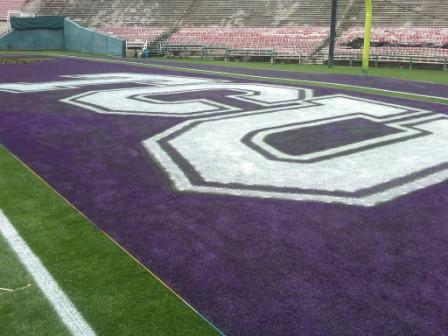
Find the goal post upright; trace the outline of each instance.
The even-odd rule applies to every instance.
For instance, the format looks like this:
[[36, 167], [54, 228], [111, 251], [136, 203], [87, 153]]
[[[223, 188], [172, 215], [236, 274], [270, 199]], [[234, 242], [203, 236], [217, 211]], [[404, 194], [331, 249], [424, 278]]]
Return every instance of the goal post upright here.
[[365, 0], [365, 17], [364, 36], [364, 40], [362, 60], [362, 73], [367, 76], [369, 64], [370, 44], [371, 31], [372, 21], [372, 0]]

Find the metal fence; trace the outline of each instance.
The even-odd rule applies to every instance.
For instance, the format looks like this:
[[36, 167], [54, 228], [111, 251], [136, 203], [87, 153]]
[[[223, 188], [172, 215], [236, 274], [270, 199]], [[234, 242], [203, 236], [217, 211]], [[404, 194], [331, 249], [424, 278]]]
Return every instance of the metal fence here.
[[[227, 61], [235, 60], [246, 61], [260, 60], [272, 63], [283, 62], [303, 64], [326, 64], [328, 61], [328, 56], [322, 52], [314, 55], [304, 54], [283, 54], [271, 49], [234, 49], [222, 47], [210, 47], [199, 45], [173, 45], [160, 43], [152, 49], [152, 53], [169, 57], [194, 57], [206, 59], [219, 59]], [[377, 67], [381, 65], [391, 64], [407, 67], [411, 69], [417, 66], [428, 65], [448, 71], [448, 57], [440, 56], [406, 55], [394, 55], [374, 54], [370, 56], [371, 66]], [[352, 66], [361, 62], [362, 58], [361, 54], [354, 54], [350, 55], [342, 54], [336, 54], [334, 58], [336, 63], [343, 63]]]

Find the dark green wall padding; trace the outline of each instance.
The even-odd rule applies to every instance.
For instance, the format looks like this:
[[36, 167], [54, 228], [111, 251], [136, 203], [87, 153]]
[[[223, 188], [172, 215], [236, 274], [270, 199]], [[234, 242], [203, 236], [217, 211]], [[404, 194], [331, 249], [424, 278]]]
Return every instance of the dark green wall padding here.
[[65, 50], [96, 54], [103, 54], [117, 56], [125, 56], [125, 42], [117, 38], [90, 30], [82, 27], [69, 19], [65, 19], [64, 24], [64, 28]]
[[64, 34], [62, 29], [58, 30], [38, 29], [34, 29], [32, 30], [14, 30], [0, 39], [0, 50], [64, 50]]
[[12, 26], [18, 28], [0, 38], [0, 50], [65, 50], [93, 54], [97, 54], [115, 56], [125, 56], [125, 42], [120, 39], [84, 28], [67, 18], [61, 17], [38, 17], [34, 18], [14, 18], [14, 23]]
[[11, 17], [11, 27], [16, 30], [44, 29], [64, 29], [64, 22], [65, 16], [39, 16], [37, 17]]

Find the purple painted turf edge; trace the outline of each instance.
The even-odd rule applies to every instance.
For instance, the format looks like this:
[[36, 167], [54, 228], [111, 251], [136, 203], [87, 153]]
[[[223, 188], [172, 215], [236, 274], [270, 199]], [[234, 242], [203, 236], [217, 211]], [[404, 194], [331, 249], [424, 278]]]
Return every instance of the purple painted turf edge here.
[[[54, 92], [12, 95], [0, 92], [0, 142], [18, 156], [86, 215], [159, 276], [209, 319], [230, 335], [443, 335], [448, 328], [448, 290], [445, 280], [448, 276], [448, 229], [445, 225], [448, 217], [448, 186], [445, 182], [374, 208], [364, 208], [308, 202], [295, 202], [173, 192], [163, 174], [140, 145], [141, 141], [178, 123], [179, 119], [100, 115], [55, 101], [86, 90], [81, 89]], [[55, 80], [57, 75], [125, 71], [186, 75], [172, 71], [75, 60], [59, 59], [38, 64], [0, 66], [0, 82]], [[448, 106], [415, 101], [412, 106], [448, 114]], [[381, 101], [409, 105], [409, 100], [379, 97]], [[315, 89], [315, 95], [334, 94], [334, 89]], [[191, 76], [220, 78], [216, 76], [191, 74]], [[371, 95], [351, 94], [360, 97], [376, 98]]]
[[210, 71], [216, 71], [232, 73], [236, 74], [240, 73], [257, 76], [275, 77], [284, 79], [299, 80], [306, 80], [327, 83], [334, 83], [357, 86], [367, 88], [372, 88], [410, 93], [443, 97], [448, 98], [448, 85], [419, 82], [415, 81], [371, 76], [365, 77], [361, 76], [337, 74], [323, 74], [276, 70], [270, 70], [243, 68], [235, 67], [204, 64], [196, 64], [187, 62], [150, 60], [142, 60], [137, 62], [145, 64], [167, 66], [186, 68]]

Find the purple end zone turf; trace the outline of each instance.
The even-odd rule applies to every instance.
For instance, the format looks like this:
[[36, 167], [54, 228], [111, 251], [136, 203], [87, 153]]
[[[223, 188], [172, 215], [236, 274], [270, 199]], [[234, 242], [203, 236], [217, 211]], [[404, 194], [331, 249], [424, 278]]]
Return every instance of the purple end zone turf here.
[[[448, 182], [441, 183], [373, 207], [255, 198], [173, 191], [167, 178], [142, 145], [142, 141], [184, 121], [176, 118], [110, 115], [91, 112], [58, 100], [86, 91], [131, 86], [126, 85], [107, 85], [49, 92], [16, 94], [0, 92], [0, 142], [26, 163], [97, 225], [111, 236], [228, 335], [444, 335], [448, 329]], [[56, 81], [59, 75], [119, 72], [151, 73], [186, 76], [200, 76], [170, 71], [76, 60], [56, 59], [36, 64], [18, 65], [0, 65], [0, 83]], [[352, 94], [380, 101], [417, 107], [448, 115], [448, 106], [382, 97]], [[315, 88], [315, 96], [335, 94], [335, 90]], [[200, 77], [218, 78], [201, 73]]]

